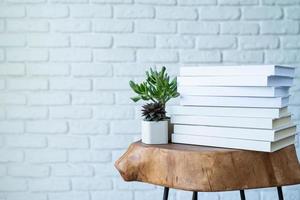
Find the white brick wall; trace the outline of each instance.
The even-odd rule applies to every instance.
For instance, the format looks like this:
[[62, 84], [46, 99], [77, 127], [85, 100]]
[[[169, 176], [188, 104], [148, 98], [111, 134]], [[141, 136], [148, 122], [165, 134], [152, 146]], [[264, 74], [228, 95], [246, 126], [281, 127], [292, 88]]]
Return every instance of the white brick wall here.
[[[128, 83], [130, 79], [141, 80], [146, 69], [151, 66], [165, 65], [171, 74], [175, 76], [181, 64], [260, 63], [280, 63], [300, 66], [300, 0], [0, 0], [0, 200], [112, 200], [116, 199], [133, 200], [162, 199], [162, 191], [160, 187], [139, 183], [124, 183], [112, 165], [139, 133], [139, 106], [132, 103], [129, 99], [132, 93], [129, 89]], [[246, 191], [247, 198], [260, 200], [277, 199], [275, 189]], [[200, 193], [200, 199], [222, 200], [239, 198], [237, 191], [224, 193]], [[296, 119], [300, 120], [300, 86], [292, 88], [293, 94], [291, 100]], [[285, 198], [291, 200], [300, 198], [300, 190], [299, 186], [284, 187]], [[191, 199], [191, 193], [171, 190], [170, 199], [175, 200]], [[300, 78], [300, 70], [297, 71]]]

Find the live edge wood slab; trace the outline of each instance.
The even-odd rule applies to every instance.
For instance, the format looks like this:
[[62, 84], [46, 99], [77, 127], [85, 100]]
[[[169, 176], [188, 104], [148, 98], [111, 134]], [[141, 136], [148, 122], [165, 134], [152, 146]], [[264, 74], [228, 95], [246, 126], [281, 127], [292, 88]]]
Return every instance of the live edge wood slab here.
[[251, 151], [217, 148], [177, 144], [155, 145], [147, 145], [140, 142], [136, 142], [131, 144], [126, 153], [115, 162], [115, 166], [118, 170], [125, 181], [139, 181], [163, 186], [169, 188], [173, 188], [191, 191], [196, 191], [209, 192], [239, 190], [269, 187], [275, 187], [287, 185], [300, 184], [300, 166], [296, 154], [294, 144], [275, 152], [270, 153]]

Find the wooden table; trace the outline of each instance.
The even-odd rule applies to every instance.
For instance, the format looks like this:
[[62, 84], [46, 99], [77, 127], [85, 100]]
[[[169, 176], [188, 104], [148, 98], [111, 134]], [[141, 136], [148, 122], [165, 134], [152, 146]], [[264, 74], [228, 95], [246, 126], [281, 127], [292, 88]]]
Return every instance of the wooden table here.
[[163, 199], [167, 200], [168, 196], [169, 188], [172, 188], [193, 191], [193, 200], [196, 200], [198, 192], [210, 192], [240, 190], [241, 200], [245, 199], [244, 189], [249, 189], [271, 187], [277, 187], [279, 199], [283, 200], [282, 190], [281, 186], [299, 184], [300, 182], [300, 166], [296, 154], [294, 144], [275, 152], [270, 153], [240, 150], [177, 144], [155, 145], [147, 145], [140, 142], [136, 142], [131, 144], [126, 153], [115, 162], [115, 166], [118, 170], [125, 181], [139, 181], [159, 185], [164, 187], [164, 192]]

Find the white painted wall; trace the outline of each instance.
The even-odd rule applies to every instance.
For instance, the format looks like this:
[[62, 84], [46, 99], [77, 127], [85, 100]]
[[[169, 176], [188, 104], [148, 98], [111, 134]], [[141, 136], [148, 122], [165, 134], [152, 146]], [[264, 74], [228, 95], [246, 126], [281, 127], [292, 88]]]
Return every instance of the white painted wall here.
[[[300, 64], [300, 37], [299, 33], [300, 7], [300, 0], [0, 0], [0, 200], [150, 200], [162, 198], [162, 191], [153, 186], [139, 183], [124, 183], [113, 166], [114, 162], [139, 133], [139, 106], [134, 105], [129, 99], [131, 95], [128, 84], [129, 79], [140, 80], [148, 67], [166, 65], [170, 73], [175, 75], [181, 64], [209, 64], [232, 63], [244, 64], [271, 63]], [[276, 190], [246, 191], [247, 198], [265, 200], [276, 199]], [[200, 199], [210, 199], [229, 200], [240, 199], [237, 192], [200, 194]], [[295, 186], [284, 189], [286, 199], [300, 199], [300, 186]], [[191, 193], [171, 190], [171, 199], [190, 199]], [[299, 106], [299, 96], [293, 95], [291, 103]], [[296, 118], [299, 118], [300, 112], [295, 111]]]

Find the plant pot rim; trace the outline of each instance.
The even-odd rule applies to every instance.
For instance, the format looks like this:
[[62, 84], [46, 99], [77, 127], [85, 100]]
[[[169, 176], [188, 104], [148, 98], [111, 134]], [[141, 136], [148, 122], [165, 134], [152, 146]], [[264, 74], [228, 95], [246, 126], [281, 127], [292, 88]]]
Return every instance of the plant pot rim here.
[[144, 122], [155, 123], [162, 122], [169, 121], [169, 119], [165, 119], [165, 120], [156, 121], [152, 121], [142, 120]]

